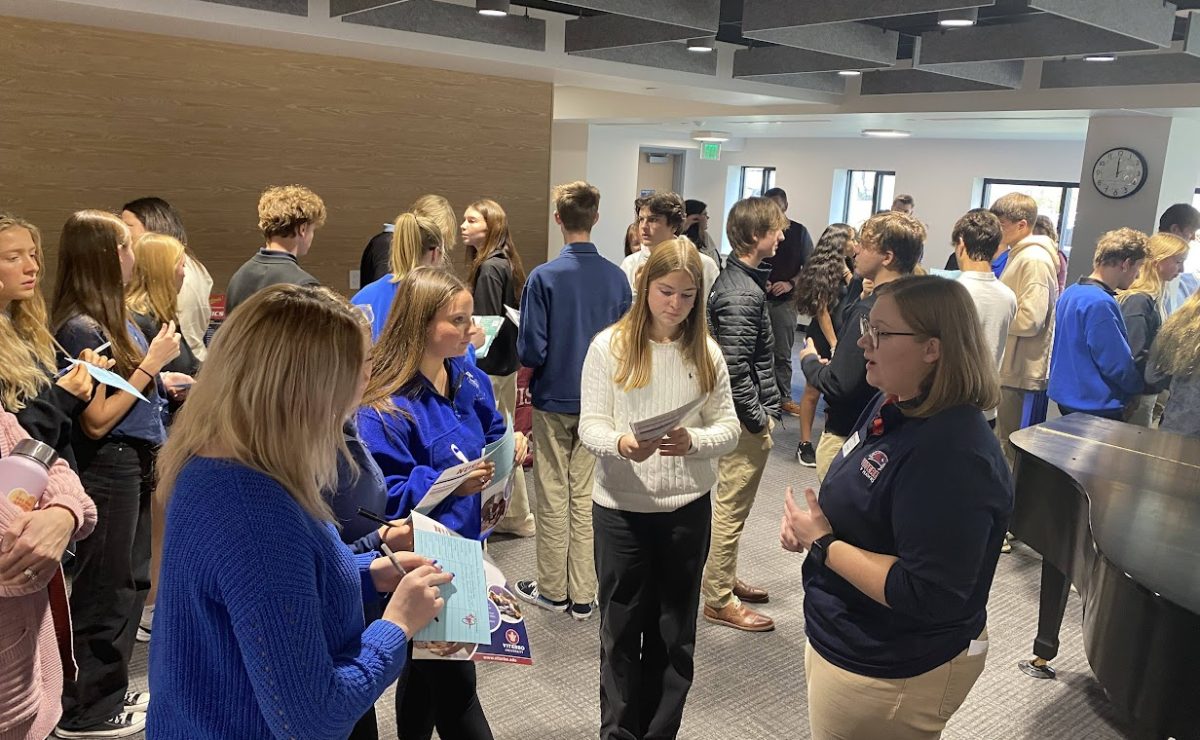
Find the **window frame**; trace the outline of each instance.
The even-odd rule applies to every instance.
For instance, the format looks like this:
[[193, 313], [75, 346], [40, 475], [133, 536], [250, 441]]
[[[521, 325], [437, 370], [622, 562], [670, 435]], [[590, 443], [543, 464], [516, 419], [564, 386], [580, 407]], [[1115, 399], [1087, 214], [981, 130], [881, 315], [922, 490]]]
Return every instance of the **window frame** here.
[[872, 202], [871, 215], [878, 213], [883, 209], [880, 199], [882, 188], [883, 179], [888, 176], [895, 177], [897, 172], [888, 170], [851, 169], [846, 171], [846, 183], [843, 196], [841, 221], [848, 223], [851, 197], [852, 184], [855, 173], [874, 173], [872, 188]]
[[763, 183], [766, 187], [762, 189], [763, 194], [776, 186], [776, 176], [777, 168], [773, 166], [742, 165], [739, 171], [739, 185], [738, 189], [739, 199], [745, 197], [746, 181], [746, 172], [750, 169], [761, 170], [763, 173]]
[[990, 186], [994, 184], [1028, 187], [1058, 187], [1062, 191], [1059, 204], [1058, 219], [1056, 226], [1060, 239], [1065, 232], [1065, 225], [1064, 220], [1067, 214], [1068, 196], [1068, 190], [1073, 189], [1077, 190], [1076, 201], [1078, 203], [1078, 193], [1081, 183], [1061, 181], [1047, 181], [1023, 179], [993, 178], [984, 177], [981, 192], [981, 201], [979, 207], [985, 209], [990, 207], [989, 196]]

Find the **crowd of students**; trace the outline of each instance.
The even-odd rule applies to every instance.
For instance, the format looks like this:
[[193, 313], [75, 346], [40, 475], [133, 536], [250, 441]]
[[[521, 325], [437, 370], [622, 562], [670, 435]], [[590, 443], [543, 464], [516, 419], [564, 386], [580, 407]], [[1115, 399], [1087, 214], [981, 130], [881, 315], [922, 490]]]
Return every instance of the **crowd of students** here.
[[[787, 195], [778, 189], [734, 203], [726, 219], [727, 260], [707, 233], [707, 204], [662, 192], [638, 199], [628, 255], [618, 268], [591, 243], [601, 193], [578, 181], [554, 188], [554, 217], [565, 247], [526, 276], [501, 204], [480, 198], [457, 216], [445, 198], [424, 195], [369, 242], [362, 259], [364, 287], [348, 302], [300, 266], [327, 214], [321, 197], [299, 185], [266, 189], [257, 206], [264, 246], [234, 273], [226, 293], [227, 320], [205, 346], [211, 278], [190, 247], [179, 215], [161, 198], [139, 198], [115, 213], [79, 210], [63, 225], [49, 311], [41, 297], [42, 245], [36, 225], [0, 215], [0, 453], [31, 435], [58, 452], [41, 506], [27, 513], [0, 499], [0, 642], [15, 673], [0, 680], [0, 739], [124, 737], [147, 729], [155, 738], [377, 738], [376, 701], [395, 682], [399, 737], [491, 739], [473, 662], [413, 660], [411, 638], [445, 606], [439, 590], [455, 576], [414, 551], [411, 515], [438, 476], [505, 435], [515, 411], [517, 367], [532, 369], [534, 510], [519, 473], [500, 530], [536, 538], [534, 572], [513, 585], [527, 603], [583, 621], [599, 612], [601, 738], [676, 737], [692, 681], [697, 618], [750, 633], [774, 629], [767, 591], [739, 578], [737, 550], [783, 413], [801, 416], [800, 464], [816, 467], [821, 492], [787, 493], [779, 540], [787, 551], [804, 552], [805, 672], [813, 737], [898, 738], [937, 736], [981, 673], [987, 652], [986, 604], [1014, 499], [1005, 448], [1010, 432], [1039, 420], [1046, 395], [1062, 409], [1149, 425], [1162, 413], [1162, 428], [1200, 435], [1200, 294], [1168, 316], [1164, 287], [1180, 273], [1200, 212], [1173, 206], [1154, 236], [1122, 228], [1100, 238], [1091, 275], [1063, 289], [1061, 253], [1029, 197], [1016, 193], [965, 214], [952, 228], [956, 273], [920, 275], [927, 231], [904, 197], [860, 226], [829, 225], [813, 247], [807, 228], [787, 218]], [[496, 469], [482, 464], [428, 515], [464, 538], [481, 539], [481, 497]], [[134, 639], [150, 639], [150, 693], [128, 690]], [[799, 359], [807, 390], [797, 404], [790, 396], [796, 314], [812, 317]], [[635, 437], [630, 424], [687, 407], [676, 425], [653, 439]], [[488, 346], [473, 316], [509, 316]], [[467, 280], [448, 269], [456, 241], [468, 251]], [[112, 370], [141, 396], [92, 380], [98, 370]], [[820, 398], [826, 415], [818, 444], [810, 440]], [[524, 460], [531, 441], [515, 432], [514, 464]]]

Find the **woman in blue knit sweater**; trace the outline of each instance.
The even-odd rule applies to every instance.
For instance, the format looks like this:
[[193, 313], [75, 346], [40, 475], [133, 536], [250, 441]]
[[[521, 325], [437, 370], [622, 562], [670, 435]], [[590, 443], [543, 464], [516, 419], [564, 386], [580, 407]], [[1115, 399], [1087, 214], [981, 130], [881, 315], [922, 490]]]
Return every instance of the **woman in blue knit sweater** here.
[[[507, 424], [497, 409], [488, 375], [462, 357], [470, 337], [473, 298], [463, 283], [449, 272], [421, 266], [399, 283], [394, 305], [406, 309], [391, 311], [374, 351], [373, 372], [357, 416], [361, 438], [382, 471], [388, 491], [387, 518], [408, 517], [444, 470], [480, 456], [485, 445], [503, 437]], [[475, 668], [470, 661], [413, 661], [398, 690], [397, 721], [400, 740], [427, 740], [436, 726], [440, 737], [461, 740], [488, 740], [492, 735], [477, 696]], [[465, 538], [479, 538], [481, 529], [480, 492], [489, 484], [495, 466], [488, 464], [472, 472], [456, 491], [431, 510], [429, 515]], [[516, 459], [523, 459], [526, 445], [518, 434]]]
[[[340, 541], [332, 511], [320, 492], [336, 482], [338, 456], [348, 456], [342, 424], [358, 403], [369, 374], [367, 333], [360, 316], [341, 298], [321, 287], [278, 285], [256, 293], [221, 329], [210, 349], [203, 378], [196, 383], [159, 458], [158, 496], [165, 501], [167, 514], [149, 678], [155, 698], [148, 715], [148, 734], [158, 739], [291, 738], [344, 738], [405, 666], [409, 636], [423, 628], [444, 606], [437, 587], [453, 577], [411, 552], [398, 555], [408, 574], [402, 578], [389, 560], [372, 553], [354, 556]], [[363, 602], [395, 591], [381, 618], [363, 629]]]

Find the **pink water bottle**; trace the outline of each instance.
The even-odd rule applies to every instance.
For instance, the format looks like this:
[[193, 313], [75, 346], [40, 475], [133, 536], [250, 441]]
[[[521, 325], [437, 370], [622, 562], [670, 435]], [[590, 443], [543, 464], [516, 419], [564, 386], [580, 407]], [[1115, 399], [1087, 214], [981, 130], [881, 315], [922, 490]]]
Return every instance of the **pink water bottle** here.
[[27, 512], [36, 509], [48, 484], [49, 468], [57, 458], [57, 454], [53, 447], [34, 439], [24, 439], [17, 442], [9, 456], [0, 459], [0, 491], [12, 504]]

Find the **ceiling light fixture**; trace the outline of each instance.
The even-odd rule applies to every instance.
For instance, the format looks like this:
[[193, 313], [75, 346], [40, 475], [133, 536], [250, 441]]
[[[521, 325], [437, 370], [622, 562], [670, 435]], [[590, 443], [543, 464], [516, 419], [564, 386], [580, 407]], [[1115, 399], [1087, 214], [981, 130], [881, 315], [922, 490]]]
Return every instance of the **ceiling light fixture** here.
[[968, 27], [976, 25], [978, 21], [978, 8], [965, 8], [967, 9], [943, 11], [938, 14], [938, 24], [945, 28], [953, 28]]
[[1089, 55], [1084, 57], [1085, 61], [1092, 62], [1112, 62], [1117, 60], [1117, 56], [1113, 54], [1096, 54], [1094, 55]]
[[713, 52], [715, 49], [715, 38], [710, 37], [706, 38], [689, 39], [687, 42], [687, 49], [691, 52], [704, 53]]
[[729, 140], [730, 136], [729, 132], [715, 131], [695, 131], [690, 135], [693, 140], [701, 142], [725, 142]]
[[890, 129], [864, 129], [861, 134], [866, 137], [883, 138], [906, 138], [911, 136], [911, 132], [902, 130]]
[[858, 70], [840, 70], [837, 75], [848, 77], [857, 77], [862, 75], [862, 72]]
[[492, 16], [496, 17], [509, 15], [510, 5], [509, 0], [476, 0], [476, 5], [477, 13], [481, 15]]

